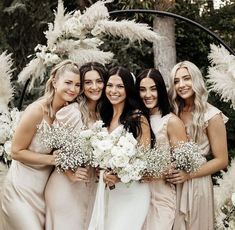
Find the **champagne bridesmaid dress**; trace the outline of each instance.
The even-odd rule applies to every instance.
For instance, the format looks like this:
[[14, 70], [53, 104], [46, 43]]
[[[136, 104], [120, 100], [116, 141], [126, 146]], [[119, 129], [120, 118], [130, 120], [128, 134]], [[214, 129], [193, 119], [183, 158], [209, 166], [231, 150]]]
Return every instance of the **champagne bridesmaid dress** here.
[[[31, 165], [22, 163], [18, 161], [12, 160], [10, 168], [4, 182], [2, 190], [1, 199], [1, 230], [43, 230], [45, 226], [45, 211], [44, 190], [50, 174], [53, 168], [52, 166], [40, 165]], [[39, 154], [47, 154], [51, 152], [51, 150], [47, 148], [40, 143], [40, 129], [42, 126], [46, 126], [42, 128], [46, 128], [50, 125], [43, 119], [39, 125], [39, 129], [32, 139], [31, 143], [28, 149]]]
[[[91, 168], [90, 173], [90, 183], [78, 182], [71, 182], [67, 176], [62, 173], [58, 173], [55, 169], [51, 175], [47, 184], [45, 193], [46, 207], [46, 230], [63, 230], [67, 229], [72, 230], [87, 230], [91, 215], [96, 192], [95, 173]], [[73, 103], [59, 110], [56, 115], [56, 121], [64, 125], [69, 125], [69, 126], [79, 130], [83, 124], [81, 118], [81, 114], [77, 103]]]
[[[169, 183], [162, 179], [157, 179], [159, 180], [149, 183], [151, 194], [151, 199], [150, 206], [146, 220], [144, 225], [143, 230], [171, 230], [173, 226], [175, 216], [176, 204], [176, 192], [175, 185]], [[174, 115], [170, 113], [161, 118], [161, 114], [152, 115], [150, 118], [151, 127], [155, 135], [156, 139], [156, 143], [163, 144], [170, 147], [170, 142], [168, 138], [167, 131], [167, 127], [169, 119]]]
[[[177, 209], [175, 221], [173, 229], [176, 230], [214, 230], [214, 218], [213, 195], [213, 187], [212, 180], [210, 175], [202, 177], [193, 179], [187, 181], [182, 184], [177, 185]], [[208, 108], [204, 118], [204, 128], [208, 127], [208, 121], [216, 115], [218, 114], [222, 114], [225, 123], [229, 119], [221, 113], [222, 112], [212, 105], [208, 104]], [[210, 145], [208, 137], [205, 130], [202, 142], [200, 143], [199, 147], [203, 156], [208, 156], [210, 152]]]

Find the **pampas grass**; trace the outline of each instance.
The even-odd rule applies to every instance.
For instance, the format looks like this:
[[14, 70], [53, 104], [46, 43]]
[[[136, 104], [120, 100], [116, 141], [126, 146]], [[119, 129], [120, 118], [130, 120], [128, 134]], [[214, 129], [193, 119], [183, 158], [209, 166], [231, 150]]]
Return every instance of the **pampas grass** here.
[[108, 10], [104, 4], [114, 1], [112, 0], [98, 1], [88, 8], [82, 14], [80, 11], [76, 11], [69, 13], [65, 13], [65, 11], [62, 0], [59, 0], [57, 12], [55, 14], [55, 19], [53, 24], [49, 23], [49, 27], [45, 34], [47, 41], [47, 45], [39, 45], [35, 48], [36, 56], [21, 72], [18, 77], [18, 81], [23, 83], [32, 78], [29, 90], [32, 88], [37, 78], [44, 79], [47, 68], [59, 62], [64, 59], [69, 58], [81, 65], [91, 61], [96, 61], [102, 64], [107, 64], [111, 62], [114, 55], [112, 52], [103, 52], [99, 47], [103, 42], [101, 38], [107, 34], [115, 37], [128, 38], [131, 42], [144, 40], [153, 41], [160, 39], [157, 33], [152, 31], [147, 24], [137, 23], [133, 21], [124, 20], [120, 21], [110, 20]]
[[137, 23], [133, 20], [112, 21], [106, 20], [102, 20], [97, 22], [94, 28], [91, 32], [94, 36], [95, 36], [101, 33], [105, 33], [113, 36], [116, 37], [128, 38], [131, 42], [145, 40], [147, 40], [151, 42], [159, 40], [161, 38], [158, 34], [153, 31], [151, 31], [149, 26], [146, 24], [141, 23]]
[[235, 108], [235, 56], [230, 54], [223, 46], [218, 47], [220, 46], [211, 45], [211, 51], [208, 57], [210, 61], [212, 66], [208, 69], [207, 81], [209, 84], [209, 90], [218, 93], [221, 97], [223, 101], [227, 102], [231, 102], [231, 106], [234, 110]]
[[218, 178], [217, 181], [218, 185], [214, 187], [214, 201], [215, 209], [216, 225], [217, 229], [221, 230], [225, 229], [224, 224], [224, 219], [226, 218], [226, 214], [223, 211], [223, 207], [227, 207], [232, 206], [231, 201], [232, 193], [234, 193], [235, 191], [235, 160], [233, 160], [230, 167], [229, 167], [227, 172], [222, 172], [222, 178]]
[[13, 61], [11, 58], [11, 54], [6, 54], [8, 53], [4, 52], [0, 55], [0, 104], [3, 104], [7, 106], [13, 96], [14, 90], [11, 84], [11, 81], [13, 69], [12, 70]]

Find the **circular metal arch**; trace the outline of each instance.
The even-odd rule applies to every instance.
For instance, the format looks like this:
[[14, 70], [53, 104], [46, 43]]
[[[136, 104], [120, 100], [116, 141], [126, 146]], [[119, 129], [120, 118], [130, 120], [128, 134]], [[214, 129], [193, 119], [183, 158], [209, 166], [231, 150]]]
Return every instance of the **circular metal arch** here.
[[162, 11], [155, 10], [137, 9], [131, 9], [129, 10], [118, 10], [112, 11], [109, 13], [112, 17], [113, 16], [124, 14], [142, 13], [145, 14], [154, 14], [162, 16], [165, 16], [181, 20], [195, 26], [200, 29], [204, 31], [210, 35], [216, 40], [224, 46], [231, 54], [235, 55], [235, 53], [220, 37], [205, 27], [198, 23], [192, 20], [187, 18], [173, 13]]
[[[226, 48], [231, 54], [235, 55], [235, 53], [220, 37], [205, 27], [198, 23], [192, 20], [187, 18], [173, 13], [162, 11], [155, 10], [137, 9], [130, 9], [128, 10], [117, 10], [109, 12], [110, 16], [116, 16], [124, 14], [133, 14], [137, 13], [148, 14], [152, 14], [169, 17], [173, 18], [178, 19], [185, 22], [195, 26], [200, 29], [204, 31], [208, 34], [212, 36], [212, 37]], [[22, 92], [18, 107], [19, 110], [21, 110], [24, 97], [27, 87], [30, 81], [30, 79], [28, 79], [25, 84]]]

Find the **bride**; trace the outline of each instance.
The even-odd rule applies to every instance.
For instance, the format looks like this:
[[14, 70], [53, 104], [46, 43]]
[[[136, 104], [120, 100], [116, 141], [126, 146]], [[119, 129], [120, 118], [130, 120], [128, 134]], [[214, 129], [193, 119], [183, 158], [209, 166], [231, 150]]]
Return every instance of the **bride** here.
[[[132, 133], [140, 145], [150, 146], [151, 132], [148, 120], [144, 115], [137, 100], [137, 94], [135, 89], [133, 77], [129, 70], [122, 67], [115, 67], [109, 71], [108, 81], [105, 90], [106, 97], [101, 110], [101, 116], [110, 133], [115, 132], [119, 129], [124, 129]], [[130, 185], [128, 185], [121, 183], [119, 178], [111, 172], [106, 172], [104, 175], [104, 180], [108, 187], [115, 185], [115, 189], [107, 190], [108, 195], [108, 199], [104, 226], [105, 230], [118, 230], [122, 229], [135, 230], [141, 229], [148, 211], [150, 200], [150, 193], [148, 184], [136, 182], [134, 182]]]

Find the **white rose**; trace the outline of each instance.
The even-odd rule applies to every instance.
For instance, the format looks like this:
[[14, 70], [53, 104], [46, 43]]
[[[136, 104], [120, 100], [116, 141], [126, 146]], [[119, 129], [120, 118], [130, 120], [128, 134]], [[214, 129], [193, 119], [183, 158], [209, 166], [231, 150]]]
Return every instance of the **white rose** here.
[[98, 133], [97, 132], [96, 137], [101, 140], [104, 139], [108, 138], [109, 136], [108, 132], [102, 131]]
[[11, 154], [11, 150], [12, 142], [11, 141], [7, 141], [6, 143], [5, 141], [4, 148], [4, 149], [8, 156], [12, 155]]
[[232, 193], [232, 197], [231, 198], [233, 206], [235, 206], [235, 193]]
[[126, 150], [122, 150], [126, 152], [126, 155], [131, 156], [135, 155], [136, 151], [135, 145], [129, 141], [124, 137], [123, 136], [119, 139], [118, 144], [118, 145], [125, 149]]
[[130, 176], [128, 175], [124, 175], [120, 178], [122, 183], [129, 183], [131, 180]]
[[117, 155], [113, 157], [112, 157], [109, 162], [110, 163], [110, 167], [113, 168], [117, 167], [117, 168], [121, 167], [125, 167], [129, 162], [129, 157], [125, 155]]
[[97, 142], [96, 146], [98, 150], [99, 151], [103, 152], [110, 151], [112, 149], [113, 145], [113, 144], [112, 140], [108, 140], [110, 139], [106, 140], [101, 140], [98, 142]]
[[111, 150], [111, 155], [115, 156], [120, 155], [126, 155], [126, 152], [124, 148], [119, 146], [114, 146]]

